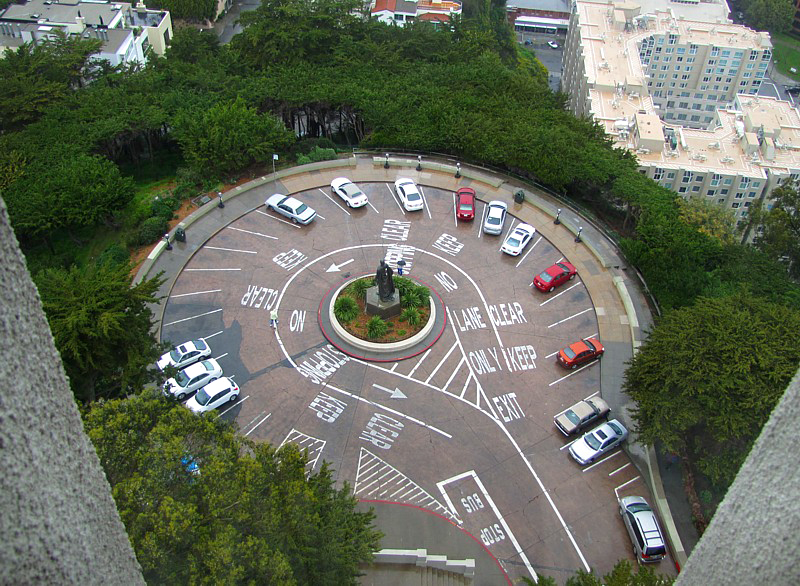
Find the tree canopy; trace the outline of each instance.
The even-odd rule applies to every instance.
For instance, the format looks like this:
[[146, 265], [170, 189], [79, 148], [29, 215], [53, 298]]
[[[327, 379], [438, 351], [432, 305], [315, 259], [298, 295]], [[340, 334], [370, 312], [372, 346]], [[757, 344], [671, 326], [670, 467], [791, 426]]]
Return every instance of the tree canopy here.
[[752, 28], [759, 30], [765, 30], [774, 33], [788, 32], [791, 28], [795, 12], [795, 6], [793, 0], [744, 0], [743, 5], [744, 11], [747, 17], [747, 24]]
[[39, 272], [34, 277], [51, 330], [75, 396], [81, 402], [92, 402], [99, 396], [107, 397], [137, 391], [154, 378], [155, 374], [149, 369], [159, 356], [160, 347], [150, 333], [153, 325], [153, 315], [148, 305], [157, 301], [156, 292], [163, 282], [160, 275], [133, 286], [128, 263], [116, 264], [108, 261], [90, 264], [81, 268], [74, 266], [69, 269], [52, 268]]
[[255, 443], [244, 438], [215, 416], [196, 416], [183, 407], [164, 400], [156, 391], [124, 399], [95, 403], [85, 416], [84, 424], [111, 485], [114, 498], [147, 581], [154, 584], [254, 584], [336, 586], [356, 583], [359, 562], [369, 562], [381, 536], [372, 526], [373, 512], [355, 512], [356, 500], [346, 482], [337, 490], [327, 463], [316, 473], [307, 474], [306, 458], [293, 443], [276, 450], [265, 443]]
[[763, 233], [756, 237], [755, 242], [756, 246], [770, 257], [783, 263], [795, 280], [800, 279], [800, 181], [788, 180], [772, 192], [771, 197], [775, 199], [767, 210], [759, 204], [753, 212], [753, 223], [763, 225]]
[[633, 414], [639, 439], [648, 445], [660, 440], [669, 451], [681, 452], [687, 450], [695, 455], [699, 466], [718, 486], [726, 487], [730, 484], [758, 434], [800, 364], [800, 346], [795, 342], [800, 326], [800, 312], [744, 291], [725, 297], [700, 299], [692, 306], [669, 312], [651, 332], [626, 371], [623, 388], [638, 404]]

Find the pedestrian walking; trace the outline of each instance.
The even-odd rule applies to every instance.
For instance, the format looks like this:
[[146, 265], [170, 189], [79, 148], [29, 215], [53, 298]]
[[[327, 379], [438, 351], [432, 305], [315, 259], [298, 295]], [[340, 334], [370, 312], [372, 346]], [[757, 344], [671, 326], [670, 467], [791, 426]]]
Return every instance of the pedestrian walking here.
[[278, 319], [278, 313], [276, 309], [272, 309], [270, 313], [270, 326], [274, 328], [275, 329], [277, 329]]

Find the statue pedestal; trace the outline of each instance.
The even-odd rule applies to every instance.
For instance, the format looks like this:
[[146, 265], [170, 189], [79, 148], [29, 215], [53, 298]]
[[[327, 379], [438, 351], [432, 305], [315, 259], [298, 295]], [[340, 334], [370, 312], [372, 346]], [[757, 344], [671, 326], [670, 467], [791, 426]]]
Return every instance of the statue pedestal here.
[[383, 301], [380, 299], [377, 286], [367, 289], [366, 296], [366, 311], [368, 315], [377, 315], [383, 319], [387, 319], [401, 314], [402, 309], [400, 303], [400, 298], [399, 293], [396, 289], [391, 300]]

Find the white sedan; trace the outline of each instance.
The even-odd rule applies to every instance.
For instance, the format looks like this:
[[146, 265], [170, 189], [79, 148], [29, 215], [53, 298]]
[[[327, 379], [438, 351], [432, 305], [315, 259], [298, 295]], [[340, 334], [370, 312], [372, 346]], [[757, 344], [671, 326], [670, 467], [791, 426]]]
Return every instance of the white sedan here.
[[417, 186], [411, 179], [405, 178], [401, 178], [395, 181], [395, 188], [406, 211], [418, 211], [422, 210], [424, 206], [424, 202]]
[[277, 212], [289, 218], [295, 223], [308, 224], [316, 217], [316, 212], [310, 207], [293, 197], [281, 194], [274, 194], [265, 201], [266, 208]]
[[483, 226], [483, 233], [494, 235], [499, 235], [503, 229], [507, 211], [507, 206], [504, 202], [496, 200], [489, 202], [487, 214]]
[[514, 229], [507, 237], [501, 248], [501, 251], [512, 256], [517, 256], [521, 253], [532, 238], [536, 231], [533, 226], [526, 224], [519, 224]]
[[157, 363], [158, 368], [162, 371], [166, 368], [170, 366], [174, 367], [178, 369], [182, 369], [197, 361], [208, 357], [211, 353], [210, 347], [203, 338], [188, 341], [175, 347], [169, 352], [161, 356]]
[[198, 391], [195, 395], [188, 400], [185, 405], [194, 413], [203, 413], [214, 409], [226, 404], [235, 402], [239, 396], [240, 389], [233, 380], [227, 377], [223, 377], [209, 383]]
[[181, 401], [195, 391], [222, 376], [223, 372], [216, 360], [212, 359], [208, 359], [191, 365], [177, 373], [175, 377], [170, 379], [164, 383], [163, 393], [167, 396], [176, 398]]
[[353, 183], [348, 179], [344, 177], [335, 178], [331, 183], [332, 192], [344, 200], [348, 207], [355, 208], [361, 207], [367, 204], [367, 196]]

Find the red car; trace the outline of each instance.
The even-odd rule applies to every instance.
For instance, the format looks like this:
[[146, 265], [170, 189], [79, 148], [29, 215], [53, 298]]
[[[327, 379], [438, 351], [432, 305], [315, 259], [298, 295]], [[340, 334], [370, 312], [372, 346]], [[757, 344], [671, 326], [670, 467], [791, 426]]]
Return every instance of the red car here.
[[459, 220], [470, 221], [474, 219], [475, 213], [475, 193], [474, 189], [467, 187], [463, 187], [458, 189], [456, 193], [457, 199], [457, 217]]
[[574, 343], [569, 346], [562, 349], [558, 352], [557, 361], [563, 367], [573, 369], [587, 362], [596, 358], [600, 358], [604, 352], [604, 346], [595, 338], [589, 338]]
[[577, 272], [576, 268], [570, 263], [566, 261], [562, 261], [551, 266], [534, 278], [534, 284], [536, 288], [544, 292], [551, 292], [557, 287], [569, 280], [571, 280], [576, 276]]

